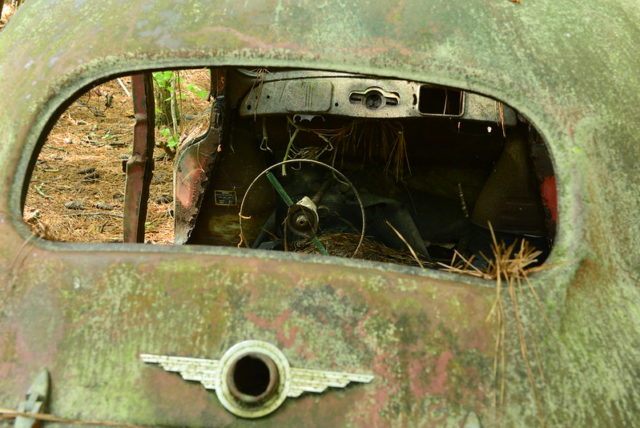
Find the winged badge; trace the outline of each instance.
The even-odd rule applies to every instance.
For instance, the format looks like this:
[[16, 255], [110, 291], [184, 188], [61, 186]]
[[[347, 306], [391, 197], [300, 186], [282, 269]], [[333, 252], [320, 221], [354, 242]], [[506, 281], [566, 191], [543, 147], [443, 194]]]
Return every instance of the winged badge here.
[[220, 360], [145, 354], [140, 355], [141, 360], [147, 363], [158, 364], [166, 371], [179, 373], [184, 380], [200, 382], [207, 390], [215, 390], [218, 397], [225, 408], [238, 416], [252, 418], [264, 416], [274, 411], [289, 397], [299, 397], [303, 392], [322, 393], [329, 387], [344, 388], [351, 382], [366, 383], [373, 381], [374, 375], [296, 368], [292, 368], [282, 351], [270, 343], [254, 340], [249, 340], [237, 344], [228, 349]]

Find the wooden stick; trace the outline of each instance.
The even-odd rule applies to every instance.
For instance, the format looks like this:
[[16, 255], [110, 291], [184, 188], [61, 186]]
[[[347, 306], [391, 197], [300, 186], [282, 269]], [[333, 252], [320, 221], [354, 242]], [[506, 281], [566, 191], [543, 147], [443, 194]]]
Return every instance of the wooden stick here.
[[114, 427], [133, 428], [147, 428], [145, 426], [123, 423], [104, 421], [82, 421], [56, 417], [57, 416], [46, 414], [40, 414], [21, 412], [14, 410], [0, 407], [0, 415], [2, 419], [9, 418], [23, 417], [43, 421], [55, 422], [67, 424], [80, 425], [97, 425]]
[[117, 78], [117, 81], [125, 93], [128, 97], [132, 97], [131, 96], [130, 92], [129, 92], [121, 78]]

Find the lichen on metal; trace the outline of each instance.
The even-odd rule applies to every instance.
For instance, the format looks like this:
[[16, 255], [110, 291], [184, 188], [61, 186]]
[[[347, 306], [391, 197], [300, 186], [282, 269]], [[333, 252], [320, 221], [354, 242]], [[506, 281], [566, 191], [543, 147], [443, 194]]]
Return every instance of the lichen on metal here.
[[[52, 411], [64, 417], [88, 416], [156, 425], [220, 425], [235, 422], [203, 388], [183, 382], [176, 376], [159, 376], [139, 362], [137, 354], [151, 348], [162, 354], [214, 355], [249, 337], [274, 343], [287, 352], [292, 365], [373, 373], [377, 381], [360, 388], [291, 400], [263, 423], [276, 425], [361, 426], [456, 424], [475, 411], [482, 424], [492, 425], [498, 415], [506, 425], [530, 425], [541, 420], [554, 426], [633, 424], [640, 401], [638, 380], [640, 308], [640, 183], [637, 172], [640, 126], [635, 113], [640, 102], [639, 9], [634, 1], [566, 0], [561, 6], [547, 1], [507, 2], [400, 1], [393, 5], [364, 1], [157, 1], [104, 2], [31, 0], [24, 5], [0, 35], [0, 184], [0, 234], [0, 274], [4, 288], [0, 298], [0, 403], [16, 403], [39, 369], [47, 365], [52, 377]], [[439, 272], [420, 273], [350, 261], [315, 262], [290, 256], [259, 256], [232, 249], [150, 248], [140, 245], [86, 245], [39, 242], [21, 221], [21, 204], [30, 164], [56, 111], [85, 85], [110, 76], [149, 69], [211, 65], [305, 68], [366, 73], [468, 89], [502, 101], [533, 122], [550, 146], [558, 181], [559, 229], [548, 269], [529, 278], [541, 300], [528, 293], [519, 301], [526, 332], [537, 340], [539, 407], [535, 406], [514, 332], [510, 335], [504, 408], [492, 409], [494, 390], [492, 368], [495, 327], [485, 322], [494, 294], [489, 285]]]

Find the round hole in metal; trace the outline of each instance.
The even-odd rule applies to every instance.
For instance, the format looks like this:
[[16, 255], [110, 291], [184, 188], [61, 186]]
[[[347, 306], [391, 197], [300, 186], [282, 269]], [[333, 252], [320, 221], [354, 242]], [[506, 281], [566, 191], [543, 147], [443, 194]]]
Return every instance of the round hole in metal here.
[[250, 353], [241, 356], [234, 362], [228, 374], [228, 381], [229, 389], [232, 395], [243, 402], [249, 404], [259, 404], [267, 400], [277, 389], [279, 381], [278, 371], [275, 364], [271, 358], [265, 355], [258, 353]]

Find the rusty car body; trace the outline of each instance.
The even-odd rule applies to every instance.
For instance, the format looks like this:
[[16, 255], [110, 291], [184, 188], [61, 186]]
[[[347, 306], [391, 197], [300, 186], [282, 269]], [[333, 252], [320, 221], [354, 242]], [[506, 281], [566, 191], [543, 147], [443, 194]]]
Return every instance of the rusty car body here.
[[[636, 1], [544, 1], [402, 1], [390, 3], [365, 1], [192, 1], [144, 0], [116, 2], [30, 0], [16, 14], [0, 36], [0, 374], [0, 407], [16, 407], [42, 368], [49, 370], [52, 388], [47, 411], [63, 418], [108, 420], [155, 426], [434, 426], [492, 425], [619, 426], [636, 421], [640, 402], [640, 249], [640, 125], [636, 116], [640, 103], [639, 8]], [[496, 296], [496, 282], [446, 272], [348, 259], [205, 245], [153, 246], [140, 243], [92, 244], [52, 242], [34, 237], [22, 218], [25, 188], [34, 158], [55, 117], [82, 88], [105, 79], [159, 69], [188, 67], [262, 67], [355, 73], [459, 88], [504, 102], [534, 126], [549, 147], [557, 181], [558, 221], [553, 248], [544, 268], [529, 277], [530, 288], [518, 297], [518, 308], [528, 335], [536, 338], [533, 388], [514, 327], [508, 330], [509, 346], [501, 381], [496, 383], [494, 356], [497, 331], [495, 323], [486, 321]], [[225, 410], [214, 393], [140, 360], [141, 353], [219, 359], [233, 346], [251, 339], [275, 345], [293, 367], [373, 375], [372, 381], [288, 400], [266, 417], [248, 420]]]

